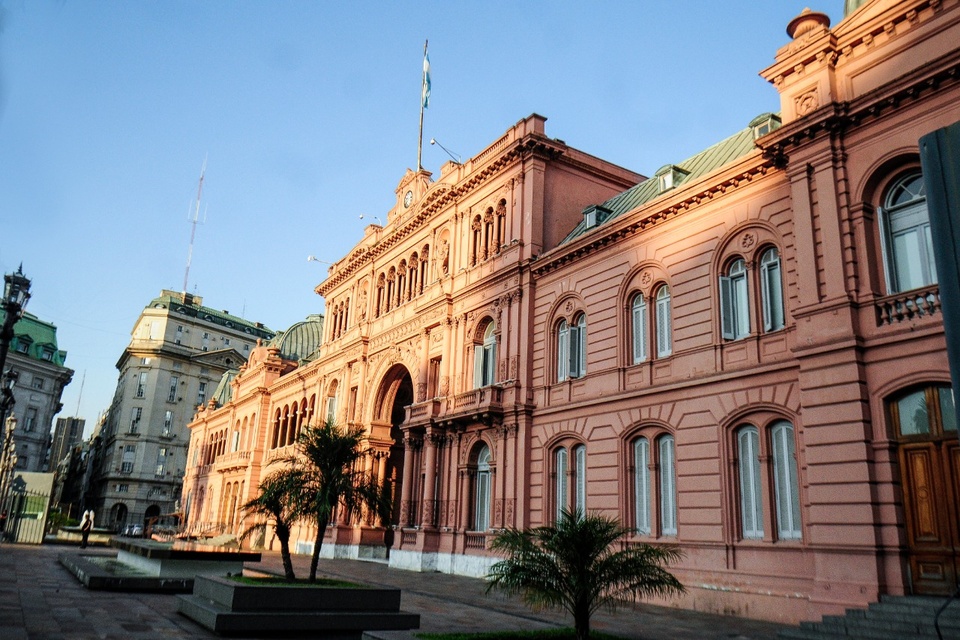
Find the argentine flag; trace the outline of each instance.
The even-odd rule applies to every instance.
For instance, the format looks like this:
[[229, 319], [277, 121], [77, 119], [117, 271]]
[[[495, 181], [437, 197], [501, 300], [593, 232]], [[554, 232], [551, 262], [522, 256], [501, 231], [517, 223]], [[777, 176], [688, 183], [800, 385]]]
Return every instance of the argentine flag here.
[[425, 50], [423, 68], [422, 102], [423, 108], [428, 108], [431, 92], [430, 64], [428, 55]]

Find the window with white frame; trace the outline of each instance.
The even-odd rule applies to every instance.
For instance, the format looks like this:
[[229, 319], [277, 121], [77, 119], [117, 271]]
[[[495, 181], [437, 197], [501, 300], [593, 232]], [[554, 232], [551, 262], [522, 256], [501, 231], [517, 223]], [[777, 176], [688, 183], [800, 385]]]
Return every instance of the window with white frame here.
[[895, 293], [924, 287], [938, 282], [934, 259], [930, 226], [923, 177], [919, 171], [912, 171], [897, 179], [885, 193], [880, 213], [881, 237], [889, 292]]
[[126, 445], [123, 452], [120, 472], [127, 474], [132, 473], [136, 455], [136, 445]]
[[742, 537], [746, 539], [762, 539], [764, 535], [759, 435], [757, 428], [751, 425], [746, 425], [737, 430], [737, 448]]
[[27, 432], [32, 432], [37, 423], [38, 409], [34, 407], [28, 407], [25, 413], [22, 431]]
[[677, 536], [677, 517], [675, 471], [675, 442], [673, 436], [665, 435], [658, 438], [659, 458], [660, 524], [661, 532], [664, 536]]
[[650, 535], [652, 531], [650, 501], [651, 497], [650, 474], [650, 442], [644, 437], [639, 437], [633, 442], [634, 486], [634, 527], [640, 535]]
[[335, 422], [336, 418], [337, 404], [336, 399], [336, 395], [334, 394], [327, 397], [326, 408], [326, 422], [330, 423]]
[[173, 427], [173, 411], [167, 410], [164, 414], [164, 419], [163, 430], [162, 435], [167, 436], [171, 435]]
[[555, 450], [554, 455], [555, 489], [555, 520], [559, 521], [564, 510], [568, 508], [568, 454], [565, 448], [561, 447]]
[[770, 247], [763, 252], [760, 259], [760, 274], [762, 294], [762, 304], [764, 327], [765, 332], [777, 331], [784, 327], [784, 306], [780, 256], [778, 250], [774, 247]]
[[558, 361], [558, 381], [581, 377], [586, 374], [586, 315], [582, 313], [577, 315], [572, 323], [568, 325], [565, 320], [561, 320], [557, 329], [558, 345], [557, 351]]
[[749, 302], [746, 263], [741, 257], [730, 263], [725, 275], [721, 275], [719, 280], [720, 288], [721, 331], [723, 339], [734, 340], [741, 339], [750, 335]]
[[148, 372], [139, 372], [136, 393], [136, 398], [143, 398], [145, 394], [145, 389], [147, 380]]
[[751, 424], [741, 425], [735, 432], [741, 535], [743, 539], [764, 539], [770, 537], [765, 528], [765, 513], [769, 510], [774, 516], [773, 522], [777, 540], [797, 540], [801, 538], [801, 524], [797, 460], [795, 454], [795, 438], [793, 425], [785, 420], [777, 420], [764, 431]]
[[779, 421], [771, 427], [773, 469], [778, 535], [779, 539], [801, 539], [801, 533], [799, 491], [794, 432], [793, 426], [788, 421]]
[[157, 462], [155, 472], [155, 477], [163, 477], [165, 474], [165, 470], [167, 454], [167, 450], [165, 447], [161, 447], [158, 451], [157, 458]]
[[662, 358], [670, 355], [672, 351], [672, 334], [671, 327], [672, 323], [671, 300], [671, 296], [669, 286], [663, 285], [658, 288], [655, 296], [656, 304], [656, 324], [657, 346], [657, 357]]
[[632, 359], [634, 364], [638, 364], [647, 360], [647, 305], [644, 297], [642, 293], [638, 293], [633, 297], [631, 305], [632, 349]]
[[483, 445], [478, 454], [475, 485], [474, 514], [473, 522], [475, 531], [485, 531], [489, 529], [489, 524], [491, 500], [491, 468], [490, 463], [491, 455], [489, 447]]
[[474, 344], [474, 389], [494, 384], [495, 380], [497, 342], [494, 323], [489, 320], [483, 334], [482, 344]]
[[587, 485], [587, 474], [586, 449], [584, 445], [576, 445], [573, 450], [575, 469], [574, 467], [575, 489], [573, 511], [582, 518], [586, 515]]

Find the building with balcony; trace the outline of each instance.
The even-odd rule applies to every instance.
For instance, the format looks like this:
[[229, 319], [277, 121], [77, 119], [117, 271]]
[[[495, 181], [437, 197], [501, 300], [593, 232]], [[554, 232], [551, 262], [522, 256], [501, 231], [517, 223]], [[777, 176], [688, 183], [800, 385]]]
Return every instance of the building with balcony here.
[[[672, 158], [649, 179], [605, 163], [546, 136], [543, 117], [529, 116], [464, 164], [446, 163], [436, 181], [427, 171], [407, 172], [385, 226], [371, 225], [355, 249], [333, 265], [316, 291], [326, 299], [324, 346], [315, 359], [295, 361], [273, 347], [258, 348], [233, 381], [233, 399], [200, 412], [190, 427], [195, 452], [216, 443], [240, 442], [222, 465], [255, 470], [243, 483], [221, 486], [216, 456], [186, 470], [191, 493], [214, 490], [214, 503], [190, 516], [198, 526], [213, 515], [241, 528], [239, 505], [254, 495], [261, 474], [290, 451], [301, 425], [323, 418], [364, 426], [371, 449], [365, 467], [395, 489], [393, 523], [360, 522], [344, 514], [326, 531], [324, 554], [386, 556], [396, 568], [483, 575], [495, 559], [487, 545], [497, 530], [551, 523], [562, 509], [594, 510], [618, 517], [636, 530], [624, 543], [674, 544], [685, 554], [674, 570], [689, 591], [676, 605], [793, 623], [867, 604], [883, 594], [949, 594], [958, 577], [958, 442], [918, 138], [960, 119], [960, 1], [873, 0], [848, 3], [845, 18], [832, 28], [826, 15], [806, 11], [787, 25], [789, 40], [762, 74], [780, 95], [781, 112], [744, 116], [744, 127], [689, 158]], [[294, 534], [294, 549], [309, 551], [314, 533], [305, 527]]]
[[118, 360], [119, 378], [113, 401], [94, 439], [92, 470], [89, 493], [85, 497], [86, 504], [98, 514], [98, 526], [108, 526], [120, 530], [127, 524], [147, 524], [154, 518], [177, 515], [189, 440], [186, 427], [197, 407], [209, 404], [223, 374], [244, 362], [259, 341], [274, 338], [274, 332], [264, 325], [204, 306], [202, 297], [165, 290], [145, 307], [134, 325], [131, 341]]

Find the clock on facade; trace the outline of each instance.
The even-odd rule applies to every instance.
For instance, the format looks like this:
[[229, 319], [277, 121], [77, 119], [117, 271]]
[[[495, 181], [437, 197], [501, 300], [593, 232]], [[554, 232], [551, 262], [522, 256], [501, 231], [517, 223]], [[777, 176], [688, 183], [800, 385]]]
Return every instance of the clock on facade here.
[[403, 207], [407, 208], [411, 205], [413, 197], [413, 192], [409, 190], [404, 194], [403, 203]]

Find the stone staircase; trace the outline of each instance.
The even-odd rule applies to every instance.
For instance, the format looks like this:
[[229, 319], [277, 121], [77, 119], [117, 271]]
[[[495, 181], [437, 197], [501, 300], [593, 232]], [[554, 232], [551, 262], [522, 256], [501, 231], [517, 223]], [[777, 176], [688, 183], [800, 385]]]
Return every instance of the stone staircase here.
[[903, 640], [907, 639], [960, 640], [960, 601], [954, 600], [941, 615], [939, 621], [940, 637], [934, 627], [934, 616], [947, 599], [936, 597], [908, 596], [882, 596], [879, 602], [870, 604], [867, 609], [848, 609], [845, 615], [826, 616], [819, 622], [803, 622], [799, 627], [781, 631], [778, 635], [778, 640], [833, 640], [854, 638], [866, 640]]

